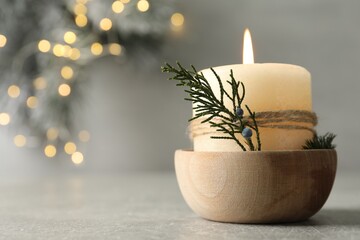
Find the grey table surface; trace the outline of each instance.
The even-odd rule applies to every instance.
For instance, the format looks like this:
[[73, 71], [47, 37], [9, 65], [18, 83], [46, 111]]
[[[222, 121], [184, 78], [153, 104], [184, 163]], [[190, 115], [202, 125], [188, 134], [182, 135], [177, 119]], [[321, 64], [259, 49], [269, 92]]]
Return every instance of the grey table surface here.
[[174, 173], [134, 173], [130, 174], [59, 176], [31, 178], [1, 178], [0, 185], [0, 239], [201, 239], [330, 239], [360, 239], [360, 178], [358, 173], [338, 173], [332, 193], [323, 209], [308, 221], [298, 223], [278, 225], [259, 225], [229, 224], [213, 222], [202, 219], [194, 214], [186, 205], [179, 191]]

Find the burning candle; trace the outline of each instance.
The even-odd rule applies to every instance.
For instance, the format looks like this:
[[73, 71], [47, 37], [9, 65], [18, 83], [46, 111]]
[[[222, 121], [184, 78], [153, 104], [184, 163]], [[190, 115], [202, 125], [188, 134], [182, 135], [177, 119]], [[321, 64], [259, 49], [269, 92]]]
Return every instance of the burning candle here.
[[[245, 104], [249, 106], [253, 112], [275, 112], [287, 110], [299, 110], [312, 111], [311, 85], [311, 75], [304, 67], [294, 65], [275, 63], [254, 63], [253, 53], [250, 32], [246, 30], [244, 36], [243, 64], [221, 66], [213, 68], [220, 77], [226, 91], [231, 92], [231, 87], [226, 83], [230, 78], [230, 70], [232, 70], [236, 80], [244, 83], [246, 91], [243, 107], [246, 116]], [[262, 150], [290, 150], [301, 149], [307, 139], [312, 138], [312, 132], [304, 129], [296, 129], [296, 126], [300, 126], [312, 127], [311, 124], [304, 122], [292, 122], [293, 128], [277, 128], [259, 127], [262, 146]], [[194, 151], [242, 151], [235, 141], [227, 140], [211, 139], [211, 136], [223, 134], [209, 131], [194, 137]], [[220, 97], [220, 89], [216, 78], [210, 69], [206, 69], [201, 71], [208, 80], [214, 92]], [[224, 103], [227, 108], [232, 109], [232, 105], [231, 101], [227, 99]], [[239, 133], [238, 139], [243, 142], [243, 139]]]

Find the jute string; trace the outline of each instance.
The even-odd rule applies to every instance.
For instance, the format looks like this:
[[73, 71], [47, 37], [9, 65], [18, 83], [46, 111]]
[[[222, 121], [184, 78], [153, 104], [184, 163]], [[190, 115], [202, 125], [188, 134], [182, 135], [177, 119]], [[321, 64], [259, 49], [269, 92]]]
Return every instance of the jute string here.
[[[317, 115], [313, 112], [302, 110], [284, 110], [280, 111], [272, 111], [256, 112], [256, 120], [258, 127], [267, 128], [271, 128], [293, 130], [306, 130], [315, 133], [314, 126], [318, 125], [317, 124]], [[191, 139], [201, 135], [218, 133], [215, 128], [211, 128], [209, 123], [200, 123], [206, 118], [204, 117], [193, 120], [188, 127], [188, 132]], [[252, 125], [252, 121], [248, 116], [244, 116], [243, 120], [247, 121]], [[212, 119], [213, 122], [220, 122], [220, 120], [217, 116]]]

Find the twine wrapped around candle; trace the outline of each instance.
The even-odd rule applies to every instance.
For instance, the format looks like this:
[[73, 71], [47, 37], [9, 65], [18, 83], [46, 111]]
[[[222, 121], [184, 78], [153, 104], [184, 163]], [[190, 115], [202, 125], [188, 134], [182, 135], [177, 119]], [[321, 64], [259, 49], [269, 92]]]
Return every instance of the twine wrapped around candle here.
[[[292, 130], [306, 130], [315, 133], [313, 127], [317, 125], [317, 118], [316, 113], [310, 111], [302, 110], [284, 110], [280, 111], [272, 111], [256, 112], [256, 120], [258, 127], [267, 128], [272, 128]], [[206, 118], [199, 118], [194, 120], [189, 124], [188, 131], [190, 138], [193, 139], [198, 136], [209, 134], [213, 134], [218, 133], [215, 128], [210, 127], [210, 123], [200, 123]], [[251, 125], [251, 120], [248, 116], [244, 116], [243, 120], [248, 121]], [[212, 120], [214, 122], [219, 121], [219, 118], [214, 117]]]

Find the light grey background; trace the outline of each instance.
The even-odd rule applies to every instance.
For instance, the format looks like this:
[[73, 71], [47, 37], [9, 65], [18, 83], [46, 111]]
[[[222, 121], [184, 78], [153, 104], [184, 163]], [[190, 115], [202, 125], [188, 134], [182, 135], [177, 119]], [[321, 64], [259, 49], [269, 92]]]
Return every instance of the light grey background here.
[[[186, 18], [185, 30], [179, 34], [175, 34], [167, 41], [161, 62], [178, 60], [187, 65], [192, 63], [200, 69], [212, 66], [241, 63], [242, 33], [245, 27], [249, 27], [252, 33], [256, 62], [278, 62], [302, 65], [312, 73], [313, 100], [314, 110], [319, 116], [319, 133], [330, 131], [339, 135], [336, 139], [340, 170], [353, 169], [360, 169], [359, 149], [360, 121], [359, 99], [360, 83], [359, 75], [360, 63], [360, 2], [353, 0], [340, 1], [332, 0], [304, 1], [269, 0], [253, 1], [225, 1], [187, 0], [181, 2], [179, 6]], [[165, 80], [167, 76], [160, 73], [160, 66], [146, 66], [135, 69], [127, 65], [120, 65], [108, 59], [103, 59], [89, 68], [91, 76], [85, 90], [86, 96], [83, 112], [86, 120], [83, 124], [89, 128], [93, 136], [86, 150], [86, 161], [82, 166], [74, 167], [67, 158], [47, 159], [34, 149], [18, 149], [12, 145], [12, 133], [3, 127], [0, 130], [0, 174], [34, 174], [75, 171], [99, 171], [168, 170], [173, 168], [173, 153], [176, 148], [186, 148], [192, 146], [185, 133], [188, 119], [191, 113], [191, 105], [181, 99], [185, 96], [180, 88], [176, 88], [173, 83]]]

